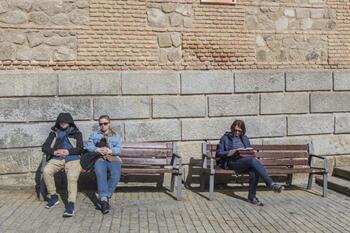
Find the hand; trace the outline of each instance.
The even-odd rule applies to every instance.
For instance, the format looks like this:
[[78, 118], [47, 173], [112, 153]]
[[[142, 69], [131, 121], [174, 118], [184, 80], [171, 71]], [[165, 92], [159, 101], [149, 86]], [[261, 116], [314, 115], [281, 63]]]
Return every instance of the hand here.
[[64, 157], [68, 155], [69, 153], [70, 152], [66, 149], [59, 149], [55, 151], [54, 154], [56, 156], [60, 157]]

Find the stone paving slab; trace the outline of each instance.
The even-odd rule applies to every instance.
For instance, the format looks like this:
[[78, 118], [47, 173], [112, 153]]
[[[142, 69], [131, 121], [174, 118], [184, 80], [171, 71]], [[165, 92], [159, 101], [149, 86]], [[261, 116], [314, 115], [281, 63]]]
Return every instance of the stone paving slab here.
[[309, 192], [298, 188], [285, 190], [281, 195], [262, 189], [258, 190], [258, 196], [266, 205], [262, 207], [253, 206], [245, 201], [247, 193], [247, 188], [219, 189], [215, 192], [213, 201], [208, 201], [206, 197], [207, 193], [196, 192], [185, 190], [183, 194], [183, 201], [176, 201], [173, 195], [160, 190], [150, 189], [122, 188], [112, 197], [113, 210], [108, 214], [103, 216], [91, 201], [92, 192], [82, 192], [78, 194], [77, 209], [76, 215], [72, 218], [61, 218], [64, 209], [62, 201], [57, 207], [50, 210], [44, 208], [46, 202], [39, 202], [34, 192], [26, 191], [18, 191], [0, 190], [0, 232], [5, 233], [14, 232], [18, 233], [41, 232], [46, 233], [57, 232], [68, 232], [72, 233], [89, 232], [97, 233], [118, 232], [201, 232], [225, 233], [234, 232], [346, 232], [350, 229], [350, 198], [329, 190], [329, 198], [322, 198], [319, 194], [321, 190], [318, 186], [316, 191]]

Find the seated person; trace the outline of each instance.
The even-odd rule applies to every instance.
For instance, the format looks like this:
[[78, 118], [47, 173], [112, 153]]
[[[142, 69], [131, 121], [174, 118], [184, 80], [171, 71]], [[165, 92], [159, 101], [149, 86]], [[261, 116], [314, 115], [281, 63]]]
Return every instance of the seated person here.
[[77, 193], [77, 183], [81, 171], [80, 160], [80, 156], [83, 151], [83, 141], [81, 133], [75, 124], [70, 113], [60, 113], [57, 118], [55, 125], [51, 128], [52, 130], [42, 147], [42, 151], [47, 155], [48, 162], [43, 171], [43, 175], [50, 199], [45, 208], [52, 208], [57, 205], [59, 201], [55, 185], [54, 174], [63, 169], [67, 175], [68, 191], [68, 204], [63, 215], [65, 217], [70, 217], [74, 215], [75, 211], [75, 205]]
[[83, 160], [84, 157], [89, 158], [94, 158], [94, 165], [93, 165], [97, 179], [98, 193], [98, 198], [101, 206], [101, 210], [103, 214], [109, 213], [110, 208], [109, 199], [111, 198], [114, 191], [120, 179], [121, 171], [121, 161], [119, 157], [121, 150], [121, 144], [119, 136], [115, 132], [111, 127], [110, 117], [108, 115], [104, 115], [99, 117], [99, 122], [100, 130], [92, 133], [86, 145], [86, 148], [89, 152], [83, 155]]
[[218, 150], [216, 156], [221, 158], [220, 161], [220, 166], [224, 169], [231, 169], [238, 173], [249, 173], [249, 188], [248, 201], [253, 204], [260, 206], [264, 204], [256, 197], [256, 193], [259, 180], [259, 177], [261, 177], [268, 187], [274, 191], [279, 193], [283, 190], [283, 186], [273, 182], [269, 176], [264, 166], [260, 162], [259, 160], [252, 156], [248, 157], [242, 157], [237, 154], [237, 149], [242, 148], [249, 148], [251, 147], [249, 139], [245, 134], [246, 132], [245, 123], [241, 120], [235, 120], [231, 126], [231, 132], [227, 132], [221, 137]]

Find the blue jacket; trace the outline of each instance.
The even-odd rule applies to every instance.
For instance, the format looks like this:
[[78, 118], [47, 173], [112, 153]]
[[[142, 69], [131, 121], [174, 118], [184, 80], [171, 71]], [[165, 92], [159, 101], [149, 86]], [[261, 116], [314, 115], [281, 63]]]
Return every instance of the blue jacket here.
[[[85, 145], [85, 147], [88, 151], [92, 152], [96, 150], [97, 149], [96, 144], [100, 142], [100, 141], [104, 136], [102, 132], [100, 131], [96, 131], [91, 134], [88, 140]], [[119, 136], [117, 135], [113, 135], [108, 138], [108, 147], [112, 150], [112, 154], [116, 156], [120, 156], [121, 152], [121, 141]]]
[[[230, 150], [234, 149], [238, 149], [238, 148], [234, 146], [233, 139], [234, 135], [230, 132], [226, 132], [221, 138], [217, 149], [216, 156], [220, 158], [220, 166], [223, 168], [225, 168], [227, 163], [227, 155]], [[245, 148], [250, 147], [251, 147], [251, 145], [249, 139], [246, 135], [242, 135], [241, 138], [241, 140]]]

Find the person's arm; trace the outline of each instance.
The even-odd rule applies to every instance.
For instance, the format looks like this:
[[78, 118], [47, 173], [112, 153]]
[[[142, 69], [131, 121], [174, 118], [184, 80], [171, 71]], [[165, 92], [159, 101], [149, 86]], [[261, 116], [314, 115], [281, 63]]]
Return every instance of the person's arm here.
[[229, 152], [229, 150], [226, 150], [225, 140], [225, 136], [223, 136], [220, 140], [217, 151], [216, 156], [221, 157], [219, 158], [223, 158], [227, 157], [227, 156]]
[[83, 150], [83, 142], [82, 133], [80, 131], [75, 134], [76, 140], [76, 146], [77, 147], [68, 149], [69, 154], [67, 155], [78, 155], [82, 154]]
[[50, 132], [50, 133], [48, 137], [42, 146], [42, 152], [43, 152], [47, 155], [54, 155], [55, 150], [52, 147], [51, 149], [51, 145], [53, 141], [56, 136], [57, 135], [53, 132]]
[[244, 144], [246, 148], [249, 147], [251, 147], [250, 141], [248, 137], [249, 136], [244, 135], [243, 138]]
[[117, 136], [116, 136], [112, 139], [114, 139], [112, 145], [111, 144], [112, 155], [117, 156], [119, 156], [121, 153], [121, 142], [119, 137]]
[[95, 145], [94, 138], [95, 133], [92, 133], [89, 138], [86, 144], [86, 149], [90, 152], [95, 152], [97, 148]]

